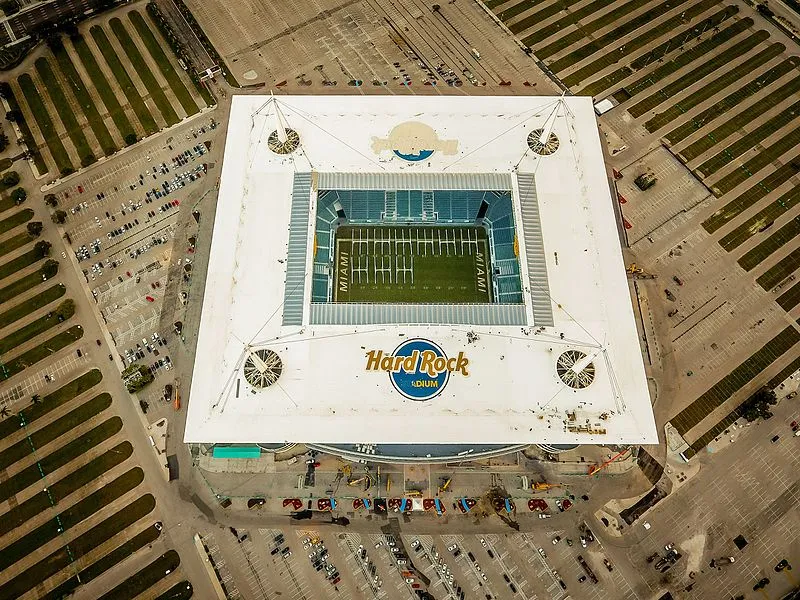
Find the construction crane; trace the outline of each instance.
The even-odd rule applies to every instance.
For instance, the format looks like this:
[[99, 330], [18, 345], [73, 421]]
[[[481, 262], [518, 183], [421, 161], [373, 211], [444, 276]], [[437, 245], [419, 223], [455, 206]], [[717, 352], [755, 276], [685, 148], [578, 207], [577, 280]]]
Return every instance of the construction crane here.
[[602, 463], [598, 465], [596, 464], [590, 466], [587, 475], [591, 476], [595, 474], [601, 470], [605, 468], [610, 464], [620, 458], [630, 450], [626, 448], [626, 449], [613, 456], [613, 457]]

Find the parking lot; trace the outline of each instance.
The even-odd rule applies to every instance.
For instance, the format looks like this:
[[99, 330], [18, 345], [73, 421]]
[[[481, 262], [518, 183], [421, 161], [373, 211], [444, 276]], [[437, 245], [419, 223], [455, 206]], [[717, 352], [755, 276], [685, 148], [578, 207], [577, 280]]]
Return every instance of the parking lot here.
[[441, 3], [436, 10], [420, 0], [402, 3], [389, 0], [367, 0], [352, 2], [343, 7], [327, 1], [270, 3], [254, 2], [247, 7], [222, 9], [214, 5], [190, 0], [187, 5], [240, 84], [267, 83], [291, 93], [448, 93], [483, 93], [487, 90], [517, 92], [539, 85], [556, 89], [540, 72], [511, 36], [504, 35], [493, 18], [479, 3], [466, 2]]
[[[174, 302], [175, 298], [166, 293], [171, 277], [189, 281], [191, 269], [193, 246], [184, 239], [176, 240], [176, 233], [184, 234], [187, 222], [192, 222], [191, 208], [202, 191], [217, 184], [208, 177], [208, 149], [214, 143], [217, 124], [212, 118], [198, 118], [164, 139], [129, 151], [124, 161], [114, 161], [63, 187], [53, 190], [59, 203], [58, 209], [68, 213], [63, 231], [125, 366], [135, 361], [149, 367], [155, 376], [165, 374], [164, 383], [170, 379], [173, 366], [169, 345], [176, 337], [171, 320], [164, 322], [164, 302]], [[175, 310], [170, 306], [168, 320]]]

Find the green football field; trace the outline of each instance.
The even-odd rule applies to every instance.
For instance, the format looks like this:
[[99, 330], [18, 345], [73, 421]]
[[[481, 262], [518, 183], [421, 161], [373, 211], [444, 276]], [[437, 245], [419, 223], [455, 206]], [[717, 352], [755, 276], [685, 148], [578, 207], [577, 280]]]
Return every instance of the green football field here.
[[334, 302], [396, 303], [491, 303], [488, 243], [485, 229], [472, 226], [406, 226], [348, 226], [337, 229], [335, 240]]

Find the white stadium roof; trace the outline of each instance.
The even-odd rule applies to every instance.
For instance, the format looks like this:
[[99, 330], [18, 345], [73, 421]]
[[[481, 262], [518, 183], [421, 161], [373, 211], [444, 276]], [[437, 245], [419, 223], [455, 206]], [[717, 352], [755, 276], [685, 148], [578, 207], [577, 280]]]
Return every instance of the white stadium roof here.
[[[587, 97], [321, 96], [246, 96], [233, 97], [186, 423], [186, 442], [225, 443], [310, 442], [324, 444], [371, 443], [400, 444], [657, 443], [656, 430], [592, 101]], [[508, 190], [512, 196], [523, 303], [464, 305], [311, 304], [318, 192], [329, 189], [416, 190]], [[380, 370], [405, 365], [416, 372], [411, 375]], [[434, 371], [420, 374], [423, 361]]]

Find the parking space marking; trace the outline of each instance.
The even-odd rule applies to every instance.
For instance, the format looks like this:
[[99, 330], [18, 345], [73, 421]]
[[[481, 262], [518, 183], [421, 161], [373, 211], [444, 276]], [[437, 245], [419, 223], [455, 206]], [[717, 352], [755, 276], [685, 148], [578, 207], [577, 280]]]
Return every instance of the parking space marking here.
[[[87, 368], [92, 362], [85, 346], [68, 346], [70, 353], [40, 369], [34, 374], [14, 384], [0, 395], [0, 407], [6, 407], [11, 410], [15, 404], [22, 400], [29, 402], [30, 396], [38, 392], [52, 383], [60, 381], [81, 369]], [[76, 354], [79, 349], [82, 355], [80, 359]], [[45, 377], [49, 378], [48, 382]]]

